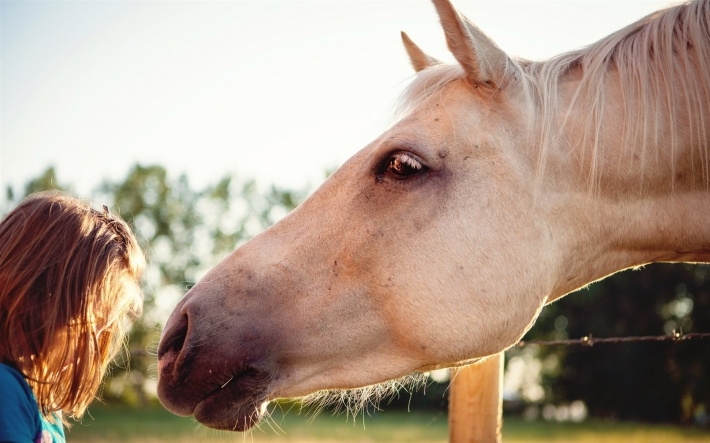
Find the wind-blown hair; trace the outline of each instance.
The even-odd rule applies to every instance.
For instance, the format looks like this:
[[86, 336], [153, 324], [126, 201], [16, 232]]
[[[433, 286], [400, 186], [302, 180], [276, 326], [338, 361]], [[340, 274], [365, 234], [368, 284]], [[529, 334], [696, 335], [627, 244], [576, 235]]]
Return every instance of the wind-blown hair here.
[[[602, 127], [620, 118], [623, 123], [621, 147], [629, 147], [640, 143], [638, 162], [659, 162], [659, 152], [648, 152], [651, 146], [670, 150], [670, 166], [674, 180], [674, 154], [678, 148], [676, 144], [680, 131], [689, 131], [691, 145], [699, 150], [695, 157], [701, 166], [702, 183], [710, 183], [710, 162], [708, 156], [708, 145], [710, 134], [706, 133], [710, 109], [710, 1], [701, 0], [655, 12], [585, 48], [555, 57], [547, 61], [527, 64], [525, 69], [542, 105], [543, 133], [543, 151], [547, 140], [560, 136], [561, 129], [555, 129], [553, 115], [560, 83], [568, 73], [578, 70], [581, 74], [581, 79], [569, 106], [581, 105], [588, 110], [579, 139], [578, 149], [588, 150], [592, 163], [589, 173], [590, 185], [596, 186], [602, 169], [604, 155], [599, 137]], [[606, 87], [612, 73], [618, 75], [625, 115], [619, 116], [605, 113]], [[659, 146], [656, 142], [663, 132], [670, 134], [671, 146]], [[680, 128], [679, 121], [687, 121], [687, 128]]]
[[13, 366], [25, 376], [33, 391], [43, 414], [49, 417], [58, 410], [79, 419], [94, 397], [109, 363], [120, 349], [129, 325], [142, 313], [143, 297], [139, 284], [145, 265], [144, 255], [128, 225], [117, 217], [92, 209], [88, 203], [57, 192], [46, 192], [31, 195], [10, 212], [0, 224], [0, 362]]
[[[540, 176], [544, 170], [549, 146], [563, 137], [565, 128], [573, 119], [570, 114], [573, 109], [586, 111], [572, 146], [592, 161], [588, 171], [591, 188], [598, 187], [604, 163], [603, 143], [600, 139], [603, 126], [623, 122], [621, 148], [638, 147], [637, 163], [662, 162], [659, 152], [651, 152], [651, 146], [669, 150], [671, 178], [675, 179], [673, 159], [678, 148], [677, 141], [681, 132], [688, 132], [700, 174], [694, 181], [710, 187], [710, 136], [707, 123], [710, 116], [710, 0], [700, 0], [656, 12], [584, 48], [538, 62], [513, 60], [522, 73], [522, 84], [527, 97], [529, 112], [536, 131], [532, 136], [539, 141], [540, 151], [538, 169]], [[405, 112], [450, 82], [464, 77], [464, 71], [458, 66], [437, 65], [421, 71], [403, 95], [400, 107]], [[607, 87], [614, 76], [618, 78], [624, 115], [612, 115], [605, 107], [609, 99]], [[578, 83], [566, 107], [560, 107], [561, 89], [571, 76]], [[670, 146], [660, 146], [656, 143], [663, 133], [670, 136]]]

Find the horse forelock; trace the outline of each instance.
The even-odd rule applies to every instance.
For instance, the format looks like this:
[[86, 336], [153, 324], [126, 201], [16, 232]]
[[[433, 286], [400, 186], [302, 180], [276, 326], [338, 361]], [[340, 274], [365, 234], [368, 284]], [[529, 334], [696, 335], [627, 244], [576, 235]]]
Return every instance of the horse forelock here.
[[[605, 112], [605, 104], [616, 99], [609, 87], [610, 73], [615, 73], [622, 96], [624, 116], [621, 137], [616, 144], [619, 148], [641, 146], [638, 155], [641, 162], [658, 161], [660, 149], [669, 149], [674, 152], [682, 132], [689, 133], [689, 144], [696, 150], [691, 154], [699, 164], [706, 189], [710, 188], [710, 136], [708, 132], [710, 113], [710, 0], [701, 0], [658, 11], [586, 47], [539, 62], [516, 60], [522, 70], [521, 83], [527, 102], [527, 111], [537, 132], [531, 139], [539, 140], [538, 175], [544, 174], [549, 152], [548, 148], [566, 136], [573, 109], [585, 109], [586, 118], [575, 125], [577, 145], [573, 148], [584, 152], [590, 159], [587, 173], [591, 191], [599, 186], [603, 169], [603, 145], [599, 135], [606, 124], [618, 124], [619, 116]], [[397, 118], [402, 117], [451, 82], [466, 77], [460, 66], [441, 64], [419, 71], [401, 97], [397, 107]], [[576, 75], [577, 85], [565, 107], [560, 107], [562, 88], [567, 80]], [[663, 135], [672, 141], [670, 147], [656, 143]]]

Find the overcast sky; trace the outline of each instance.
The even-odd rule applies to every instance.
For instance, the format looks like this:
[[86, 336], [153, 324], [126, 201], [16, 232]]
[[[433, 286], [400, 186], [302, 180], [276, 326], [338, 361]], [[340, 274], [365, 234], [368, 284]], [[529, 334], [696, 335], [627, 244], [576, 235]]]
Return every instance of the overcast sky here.
[[[293, 188], [320, 184], [325, 170], [339, 165], [389, 126], [395, 100], [413, 74], [400, 41], [399, 30], [405, 30], [419, 46], [438, 59], [451, 61], [433, 6], [426, 0], [337, 1], [48, 1], [0, 1], [0, 184], [19, 186], [54, 164], [61, 181], [73, 183], [84, 196], [104, 178], [121, 179], [133, 163], [160, 163], [175, 175], [185, 172], [196, 186], [212, 183], [226, 173]], [[541, 59], [588, 44], [650, 12], [675, 2], [653, 0], [477, 1], [455, 1], [456, 6], [512, 56]]]

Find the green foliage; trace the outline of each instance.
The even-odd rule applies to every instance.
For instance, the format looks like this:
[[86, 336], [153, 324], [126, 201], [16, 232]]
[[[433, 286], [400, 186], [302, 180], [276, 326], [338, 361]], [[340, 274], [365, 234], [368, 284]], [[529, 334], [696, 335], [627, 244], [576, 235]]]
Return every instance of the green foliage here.
[[25, 188], [25, 195], [28, 194], [44, 190], [50, 190], [54, 189], [59, 190], [71, 191], [71, 186], [67, 184], [62, 184], [57, 178], [55, 169], [53, 167], [49, 167], [45, 172], [36, 178], [28, 182]]
[[17, 196], [15, 191], [10, 185], [6, 189], [6, 201], [12, 203], [17, 202], [23, 198], [26, 195], [36, 192], [48, 190], [58, 190], [71, 191], [71, 187], [66, 184], [62, 184], [57, 178], [54, 167], [50, 167], [37, 177], [29, 181], [25, 186], [24, 191], [21, 195]]
[[[263, 193], [253, 181], [238, 182], [231, 176], [222, 177], [216, 184], [197, 190], [191, 185], [186, 174], [174, 178], [160, 165], [136, 165], [130, 169], [124, 179], [116, 182], [106, 181], [95, 190], [91, 198], [99, 204], [106, 204], [132, 226], [146, 254], [149, 263], [144, 282], [144, 315], [132, 328], [128, 345], [132, 355], [129, 366], [128, 359], [120, 359], [106, 382], [103, 397], [137, 405], [147, 405], [151, 400], [154, 381], [155, 353], [162, 325], [177, 301], [199, 277], [239, 244], [259, 233], [295, 207], [305, 195], [307, 191], [295, 192], [272, 187]], [[24, 195], [16, 195], [12, 188], [7, 189], [9, 203], [17, 203], [28, 193], [51, 189], [71, 190], [70, 186], [64, 185], [58, 180], [55, 169], [51, 167], [27, 184]]]

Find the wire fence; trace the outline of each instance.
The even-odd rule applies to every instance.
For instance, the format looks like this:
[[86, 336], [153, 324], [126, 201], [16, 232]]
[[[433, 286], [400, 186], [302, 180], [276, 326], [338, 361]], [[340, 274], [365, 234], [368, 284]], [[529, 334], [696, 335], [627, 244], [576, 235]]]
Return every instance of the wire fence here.
[[710, 333], [683, 333], [682, 330], [673, 330], [671, 334], [667, 335], [653, 336], [639, 336], [617, 337], [595, 338], [590, 334], [577, 339], [547, 340], [528, 340], [518, 342], [516, 346], [521, 347], [529, 345], [558, 346], [569, 346], [578, 345], [590, 347], [599, 344], [613, 344], [639, 342], [677, 342], [700, 339], [710, 338]]

